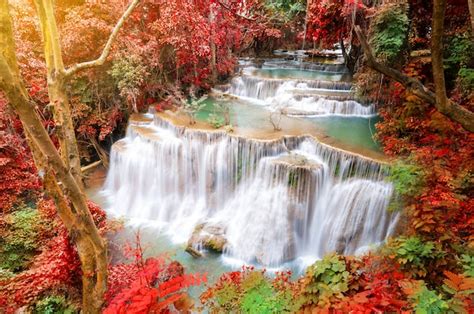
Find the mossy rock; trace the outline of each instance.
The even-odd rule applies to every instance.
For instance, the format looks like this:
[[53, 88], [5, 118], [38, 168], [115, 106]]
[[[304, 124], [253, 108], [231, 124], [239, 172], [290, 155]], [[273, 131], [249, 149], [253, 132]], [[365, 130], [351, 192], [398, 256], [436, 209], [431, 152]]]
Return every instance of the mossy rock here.
[[194, 257], [202, 257], [202, 252], [200, 252], [200, 249], [208, 250], [219, 253], [222, 253], [227, 243], [227, 239], [225, 237], [225, 230], [222, 226], [210, 224], [203, 223], [196, 226], [192, 235], [188, 241], [186, 251]]

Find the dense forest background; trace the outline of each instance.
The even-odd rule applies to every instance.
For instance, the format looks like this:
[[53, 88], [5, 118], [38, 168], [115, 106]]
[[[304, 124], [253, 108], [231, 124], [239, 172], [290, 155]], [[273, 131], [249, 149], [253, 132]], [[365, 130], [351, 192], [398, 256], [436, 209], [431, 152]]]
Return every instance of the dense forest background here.
[[474, 5], [471, 0], [422, 1], [416, 0], [367, 1], [363, 0], [247, 0], [180, 0], [106, 1], [56, 0], [14, 1], [0, 0], [0, 304], [1, 312], [13, 312], [21, 307], [41, 314], [71, 311], [121, 313], [166, 312], [171, 306], [184, 312], [191, 307], [184, 288], [206, 281], [201, 275], [186, 275], [180, 264], [167, 262], [160, 257], [144, 260], [140, 247], [127, 249], [133, 263], [108, 265], [105, 235], [117, 228], [117, 223], [106, 219], [105, 212], [85, 198], [82, 167], [99, 160], [107, 167], [107, 154], [113, 142], [123, 136], [130, 114], [147, 111], [149, 105], [161, 111], [180, 106], [179, 98], [202, 95], [218, 82], [224, 82], [233, 74], [238, 57], [269, 56], [274, 49], [306, 49], [318, 54], [324, 49], [342, 48], [346, 65], [354, 75], [359, 99], [376, 103], [382, 121], [377, 124], [376, 136], [386, 154], [394, 159], [389, 174], [397, 192], [390, 207], [404, 216], [399, 235], [374, 252], [362, 257], [331, 255], [311, 266], [299, 280], [292, 280], [289, 273], [280, 273], [274, 278], [251, 268], [225, 274], [202, 295], [202, 303], [213, 312], [279, 313], [284, 312], [340, 311], [371, 312], [468, 313], [474, 311], [474, 173], [474, 36]]

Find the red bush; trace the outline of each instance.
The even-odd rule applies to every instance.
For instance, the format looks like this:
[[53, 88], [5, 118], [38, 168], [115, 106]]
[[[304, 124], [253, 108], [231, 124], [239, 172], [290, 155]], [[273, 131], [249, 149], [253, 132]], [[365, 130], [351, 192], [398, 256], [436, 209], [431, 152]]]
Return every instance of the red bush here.
[[[43, 294], [55, 288], [63, 286], [77, 286], [81, 275], [79, 258], [76, 249], [70, 241], [68, 233], [62, 222], [60, 220], [57, 215], [55, 206], [52, 200], [40, 200], [38, 204], [38, 209], [45, 220], [51, 222], [52, 230], [44, 230], [45, 234], [44, 238], [49, 239], [42, 248], [42, 252], [34, 259], [32, 267], [28, 270], [17, 275], [12, 278], [0, 281], [0, 307], [5, 308], [6, 312], [13, 312], [20, 307], [29, 304]], [[105, 230], [105, 213], [95, 204], [89, 201], [88, 205], [96, 224], [101, 230]]]
[[5, 99], [0, 94], [0, 212], [8, 210], [20, 195], [30, 192], [36, 192], [40, 185], [35, 166], [26, 142], [22, 134], [22, 127], [20, 122], [16, 116], [8, 110]]

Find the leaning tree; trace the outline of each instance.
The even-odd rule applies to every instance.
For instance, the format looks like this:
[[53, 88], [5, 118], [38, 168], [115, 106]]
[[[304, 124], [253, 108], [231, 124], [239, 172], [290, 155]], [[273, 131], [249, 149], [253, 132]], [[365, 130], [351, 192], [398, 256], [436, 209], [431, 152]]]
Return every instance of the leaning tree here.
[[99, 313], [102, 306], [107, 282], [107, 256], [106, 245], [93, 221], [83, 188], [80, 170], [80, 162], [66, 89], [68, 81], [79, 71], [103, 64], [109, 55], [112, 45], [126, 19], [138, 4], [140, 0], [133, 0], [115, 26], [99, 58], [95, 60], [76, 64], [69, 68], [65, 68], [62, 58], [52, 0], [35, 0], [43, 37], [43, 44], [47, 68], [48, 90], [51, 105], [54, 109], [54, 119], [60, 130], [58, 137], [60, 144], [60, 151], [57, 150], [43, 125], [40, 117], [35, 109], [36, 105], [28, 93], [20, 73], [15, 48], [12, 19], [10, 14], [8, 0], [0, 0], [0, 88], [5, 93], [10, 105], [18, 115], [22, 123], [27, 141], [32, 152], [35, 163], [42, 178], [47, 193], [54, 199], [58, 214], [68, 230], [71, 238], [77, 249], [81, 263], [82, 277], [83, 313]]

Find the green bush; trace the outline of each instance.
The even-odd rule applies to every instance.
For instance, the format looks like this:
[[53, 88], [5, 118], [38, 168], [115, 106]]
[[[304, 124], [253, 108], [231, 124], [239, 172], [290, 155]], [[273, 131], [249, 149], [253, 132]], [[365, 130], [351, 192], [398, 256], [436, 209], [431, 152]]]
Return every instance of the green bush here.
[[290, 293], [285, 292], [279, 293], [274, 289], [270, 281], [260, 272], [252, 272], [247, 277], [242, 286], [245, 292], [243, 295], [241, 302], [241, 311], [244, 313], [266, 314], [291, 312], [292, 297]]
[[390, 205], [390, 209], [401, 208], [403, 204], [403, 200], [407, 198], [411, 198], [419, 193], [424, 185], [425, 179], [425, 174], [423, 170], [417, 166], [413, 165], [400, 161], [391, 166], [389, 170], [389, 174], [387, 180], [393, 183], [394, 189], [395, 190], [394, 197]]
[[320, 306], [326, 306], [338, 299], [342, 299], [344, 295], [349, 289], [350, 274], [346, 267], [345, 261], [343, 257], [335, 254], [326, 256], [321, 260], [314, 263], [314, 264], [307, 268], [305, 276], [306, 283], [304, 301], [306, 305], [316, 304]]
[[52, 295], [53, 296], [48, 296], [42, 299], [36, 303], [33, 313], [44, 314], [67, 314], [78, 313], [75, 309], [67, 303], [66, 299], [62, 296], [58, 296]]
[[290, 287], [283, 288], [277, 285], [275, 281], [266, 275], [261, 271], [246, 270], [240, 273], [236, 272], [232, 273], [233, 280], [224, 279], [220, 279], [212, 289], [211, 298], [206, 298], [204, 304], [211, 313], [247, 313], [252, 314], [291, 313], [296, 311], [299, 307], [294, 299]]
[[409, 20], [407, 15], [408, 7], [407, 2], [402, 3], [388, 4], [380, 7], [372, 19], [370, 26], [370, 43], [372, 46], [376, 57], [384, 62], [393, 63], [400, 55], [403, 48], [407, 46], [407, 42], [409, 26]]
[[460, 258], [460, 263], [464, 271], [464, 275], [469, 277], [473, 277], [474, 279], [474, 255], [466, 254], [462, 254]]
[[419, 238], [415, 236], [411, 237], [403, 237], [403, 236], [387, 242], [387, 254], [395, 258], [395, 259], [402, 267], [406, 271], [419, 277], [425, 277], [427, 273], [428, 265], [433, 262], [443, 257], [445, 254], [434, 242], [428, 241], [424, 242]]
[[283, 21], [288, 22], [295, 18], [298, 15], [305, 12], [306, 7], [306, 3], [301, 0], [271, 0], [266, 2], [266, 6], [268, 10], [272, 11], [273, 15], [279, 19]]
[[474, 69], [470, 68], [461, 68], [458, 73], [458, 77], [462, 87], [468, 90], [474, 90]]
[[473, 67], [474, 53], [474, 42], [473, 42], [470, 34], [467, 32], [461, 34], [457, 34], [449, 39], [446, 48], [446, 55], [445, 64], [447, 77], [453, 79], [457, 77], [458, 81], [463, 89], [470, 91], [474, 90], [474, 71]]
[[414, 306], [413, 308], [415, 313], [420, 314], [434, 314], [445, 313], [449, 308], [448, 303], [442, 299], [442, 297], [431, 290], [423, 286], [420, 291], [410, 298]]
[[139, 88], [143, 85], [148, 74], [146, 67], [143, 64], [143, 62], [139, 56], [135, 55], [122, 55], [114, 61], [111, 70], [107, 73], [112, 76], [116, 83], [116, 85], [119, 90], [122, 97], [126, 98], [130, 96], [136, 96], [140, 92]]
[[450, 39], [447, 48], [447, 57], [445, 60], [445, 64], [449, 67], [457, 66], [464, 67], [469, 66], [472, 61], [474, 57], [474, 43], [473, 43], [469, 33], [465, 33], [461, 34], [457, 34]]
[[27, 207], [18, 210], [10, 214], [6, 215], [4, 219], [6, 224], [5, 236], [0, 241], [0, 268], [13, 272], [23, 271], [36, 253], [37, 253], [39, 246], [39, 238], [42, 228], [44, 228], [44, 223], [36, 209]]

